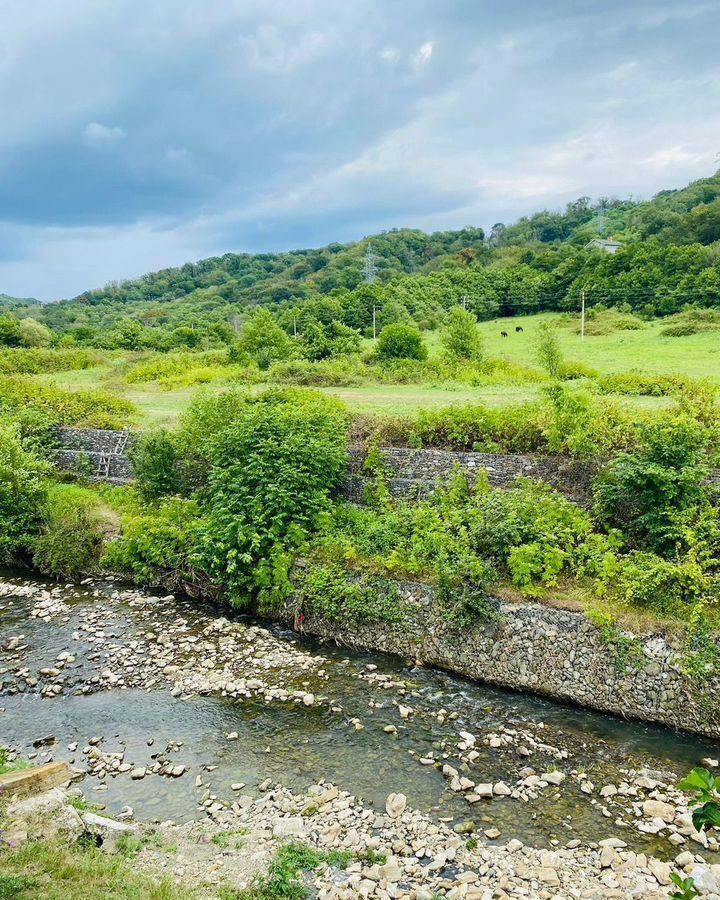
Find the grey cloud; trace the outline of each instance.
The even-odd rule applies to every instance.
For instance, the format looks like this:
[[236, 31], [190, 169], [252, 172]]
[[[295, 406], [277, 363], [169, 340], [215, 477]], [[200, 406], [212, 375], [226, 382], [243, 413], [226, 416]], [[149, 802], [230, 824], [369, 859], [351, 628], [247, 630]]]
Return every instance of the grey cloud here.
[[331, 0], [223, 0], [207, 5], [191, 0], [36, 0], [6, 8], [0, 42], [0, 103], [4, 124], [0, 139], [0, 235], [17, 235], [0, 248], [0, 291], [51, 298], [73, 294], [101, 282], [227, 250], [270, 250], [359, 237], [367, 231], [404, 225], [434, 228], [493, 223], [583, 194], [648, 193], [711, 172], [720, 142], [720, 124], [709, 113], [720, 101], [720, 74], [714, 44], [720, 13], [715, 3], [569, 0], [490, 2], [429, 0], [368, 1], [339, 5]]

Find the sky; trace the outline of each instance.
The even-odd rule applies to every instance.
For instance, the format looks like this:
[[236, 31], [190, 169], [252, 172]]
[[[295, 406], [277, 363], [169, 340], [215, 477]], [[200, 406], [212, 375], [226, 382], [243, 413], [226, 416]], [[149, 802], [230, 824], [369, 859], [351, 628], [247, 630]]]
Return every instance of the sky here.
[[429, 231], [510, 221], [543, 208], [556, 209], [578, 196], [649, 196], [713, 173], [720, 165], [720, 0], [621, 0], [351, 0], [0, 0], [0, 292], [51, 300], [172, 265], [229, 252], [284, 250], [352, 240], [392, 227], [418, 227]]

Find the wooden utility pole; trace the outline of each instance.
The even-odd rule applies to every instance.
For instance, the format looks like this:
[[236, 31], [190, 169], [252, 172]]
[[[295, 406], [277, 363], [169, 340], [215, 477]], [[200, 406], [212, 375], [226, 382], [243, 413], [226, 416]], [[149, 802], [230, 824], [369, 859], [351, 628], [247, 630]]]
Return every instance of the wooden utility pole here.
[[586, 305], [586, 292], [584, 289], [581, 293], [581, 340], [584, 341], [585, 339], [585, 327]]

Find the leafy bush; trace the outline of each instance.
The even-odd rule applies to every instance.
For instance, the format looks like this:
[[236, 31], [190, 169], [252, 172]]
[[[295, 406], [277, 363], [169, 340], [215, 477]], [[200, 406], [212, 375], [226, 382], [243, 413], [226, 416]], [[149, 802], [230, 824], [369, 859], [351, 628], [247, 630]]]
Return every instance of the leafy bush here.
[[47, 496], [42, 506], [42, 521], [40, 533], [33, 542], [33, 562], [42, 571], [57, 575], [70, 576], [91, 571], [95, 568], [99, 559], [103, 538], [103, 530], [97, 512], [98, 497], [94, 492], [78, 486], [69, 484], [55, 484], [48, 489]]
[[297, 359], [274, 363], [267, 372], [267, 381], [272, 383], [301, 385], [308, 386], [348, 386], [361, 384], [371, 376], [368, 369], [359, 358], [351, 357], [344, 357], [336, 359], [322, 360], [315, 362], [305, 359]]
[[668, 318], [666, 326], [659, 332], [664, 337], [679, 337], [692, 335], [705, 332], [720, 330], [720, 311], [716, 309], [692, 309]]
[[257, 592], [263, 602], [290, 591], [288, 572], [294, 552], [316, 526], [319, 516], [328, 510], [330, 492], [339, 486], [346, 466], [347, 421], [339, 404], [319, 396], [310, 396], [291, 391], [262, 394], [240, 409], [237, 418], [219, 431], [209, 448], [211, 463], [206, 499], [208, 511], [201, 556], [205, 570], [227, 589], [231, 603], [242, 604]]
[[620, 528], [635, 545], [649, 548], [665, 555], [673, 551], [682, 533], [689, 512], [697, 507], [706, 495], [703, 482], [708, 470], [705, 465], [709, 436], [707, 427], [688, 419], [668, 419], [644, 426], [641, 431], [641, 447], [634, 453], [623, 453], [610, 463], [597, 479], [594, 488], [596, 517], [604, 524]]
[[124, 425], [135, 409], [132, 403], [125, 399], [101, 390], [69, 391], [22, 376], [0, 376], [0, 412], [22, 408], [39, 410], [50, 415], [55, 425], [79, 426], [93, 428], [118, 428]]
[[570, 361], [562, 361], [558, 368], [558, 378], [564, 381], [581, 379], [582, 378], [595, 379], [599, 377], [599, 372], [591, 367], [582, 362]]
[[47, 466], [33, 453], [23, 447], [17, 425], [0, 420], [0, 563], [9, 563], [19, 554], [29, 549], [40, 527], [42, 504], [45, 498], [45, 484], [43, 478]]
[[375, 351], [378, 358], [383, 360], [392, 359], [408, 359], [423, 360], [427, 358], [427, 350], [419, 330], [413, 326], [400, 323], [396, 323], [385, 326], [381, 333]]
[[184, 374], [189, 370], [203, 366], [220, 366], [228, 363], [228, 356], [226, 351], [217, 350], [204, 352], [177, 352], [154, 355], [135, 364], [126, 372], [125, 379], [128, 384], [155, 382], [160, 382], [165, 379]]
[[563, 359], [555, 326], [544, 319], [538, 326], [535, 342], [535, 352], [538, 362], [547, 372], [551, 378], [559, 378]]
[[649, 551], [634, 551], [619, 558], [611, 579], [606, 583], [610, 593], [628, 606], [649, 610], [659, 616], [686, 619], [693, 607], [706, 598], [713, 585], [700, 565], [689, 555], [677, 561], [665, 559]]
[[354, 575], [337, 564], [311, 564], [299, 577], [299, 593], [303, 608], [319, 615], [325, 619], [347, 625], [354, 625], [378, 621], [397, 623], [404, 619], [404, 609], [397, 588], [386, 580], [364, 574]]
[[635, 369], [627, 372], [605, 375], [597, 379], [597, 388], [604, 394], [613, 393], [640, 396], [663, 396], [675, 394], [687, 387], [690, 379], [681, 375], [655, 375], [645, 374]]
[[102, 360], [100, 354], [88, 350], [74, 349], [41, 349], [37, 348], [27, 349], [16, 348], [9, 350], [0, 351], [0, 374], [40, 374], [54, 372], [86, 369], [100, 364]]
[[142, 434], [128, 449], [128, 455], [132, 463], [138, 491], [145, 501], [152, 501], [168, 494], [179, 493], [181, 483], [179, 467], [180, 463], [180, 454], [176, 436], [165, 429]]
[[195, 582], [197, 567], [195, 557], [199, 533], [203, 523], [197, 501], [174, 498], [165, 501], [156, 508], [150, 508], [140, 514], [129, 514], [123, 517], [123, 527], [121, 536], [107, 545], [102, 561], [103, 566], [119, 572], [127, 572], [141, 584], [179, 583], [183, 581]]
[[479, 360], [482, 355], [482, 340], [477, 325], [477, 318], [461, 306], [456, 306], [451, 309], [440, 332], [440, 343], [449, 358], [455, 360]]
[[422, 411], [409, 430], [409, 443], [413, 446], [469, 451], [523, 453], [539, 452], [545, 449], [546, 442], [542, 427], [543, 419], [541, 406], [537, 404], [527, 404], [500, 409], [478, 405], [449, 407], [445, 409]]

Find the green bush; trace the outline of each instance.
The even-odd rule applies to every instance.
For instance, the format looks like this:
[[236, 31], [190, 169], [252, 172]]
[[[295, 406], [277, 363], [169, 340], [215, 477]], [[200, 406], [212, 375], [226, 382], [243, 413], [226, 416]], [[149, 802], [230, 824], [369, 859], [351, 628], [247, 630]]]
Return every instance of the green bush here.
[[128, 456], [132, 463], [138, 491], [145, 501], [152, 501], [169, 494], [179, 493], [181, 484], [180, 471], [180, 455], [176, 435], [164, 429], [142, 434], [128, 449]]
[[115, 571], [129, 574], [141, 584], [180, 583], [184, 581], [195, 582], [197, 574], [196, 552], [199, 535], [203, 524], [199, 507], [196, 501], [173, 498], [163, 502], [156, 508], [149, 508], [141, 513], [124, 515], [121, 536], [107, 545], [102, 561], [103, 566]]
[[427, 356], [427, 350], [419, 330], [413, 326], [399, 323], [386, 325], [380, 334], [375, 351], [377, 357], [382, 360], [393, 359], [406, 359], [425, 360]]
[[662, 420], [641, 428], [641, 446], [635, 453], [622, 453], [609, 464], [596, 480], [594, 487], [595, 513], [601, 524], [620, 528], [635, 546], [654, 550], [664, 556], [674, 552], [690, 514], [707, 498], [704, 482], [707, 472], [706, 463], [710, 436], [707, 427], [686, 418]]
[[42, 506], [42, 521], [40, 533], [33, 542], [33, 562], [41, 571], [56, 575], [70, 576], [89, 572], [97, 567], [103, 540], [103, 529], [97, 512], [98, 498], [94, 492], [76, 485], [66, 484], [56, 484], [49, 487], [45, 501]]
[[101, 390], [67, 391], [31, 378], [18, 376], [0, 376], [0, 412], [22, 408], [38, 410], [47, 413], [56, 425], [76, 426], [94, 428], [118, 428], [124, 425], [135, 410], [134, 406], [128, 400]]
[[563, 357], [555, 326], [544, 319], [538, 326], [535, 341], [535, 352], [537, 361], [553, 380], [560, 377], [561, 367], [563, 363]]
[[324, 564], [312, 564], [299, 575], [299, 593], [303, 609], [316, 614], [327, 620], [346, 625], [355, 625], [379, 621], [390, 623], [400, 623], [405, 617], [404, 607], [397, 588], [387, 580], [364, 574], [354, 575], [336, 563]]
[[455, 306], [449, 312], [439, 336], [441, 345], [446, 355], [452, 360], [479, 360], [482, 355], [482, 339], [477, 326], [477, 319], [473, 314], [460, 306]]
[[191, 370], [199, 367], [228, 365], [228, 355], [226, 351], [218, 350], [202, 352], [176, 352], [154, 355], [135, 364], [126, 372], [125, 381], [130, 384], [156, 382], [182, 375]]
[[201, 556], [205, 570], [227, 590], [231, 603], [244, 604], [256, 593], [264, 603], [290, 591], [288, 573], [294, 553], [317, 524], [319, 517], [330, 509], [330, 492], [339, 486], [346, 467], [347, 422], [341, 405], [323, 397], [288, 391], [260, 395], [240, 409], [238, 417], [221, 429], [209, 447], [211, 467], [205, 499], [208, 511]]
[[522, 453], [542, 452], [547, 445], [543, 431], [543, 417], [541, 404], [526, 404], [500, 409], [478, 405], [449, 407], [445, 409], [422, 411], [408, 432], [409, 443], [413, 446], [468, 451]]
[[603, 376], [597, 379], [597, 386], [601, 393], [607, 394], [611, 393], [640, 396], [663, 396], [675, 394], [687, 388], [690, 379], [681, 375], [653, 375], [645, 374], [639, 371], [632, 370], [624, 373], [617, 373]]
[[82, 370], [98, 365], [102, 362], [102, 357], [97, 352], [77, 349], [43, 349], [37, 348], [25, 349], [18, 348], [0, 351], [0, 374], [38, 374], [74, 370]]
[[15, 424], [0, 420], [0, 563], [10, 563], [20, 554], [29, 549], [39, 530], [41, 521], [41, 509], [47, 493], [43, 477], [47, 470], [46, 464], [36, 455], [23, 447], [18, 429]]

